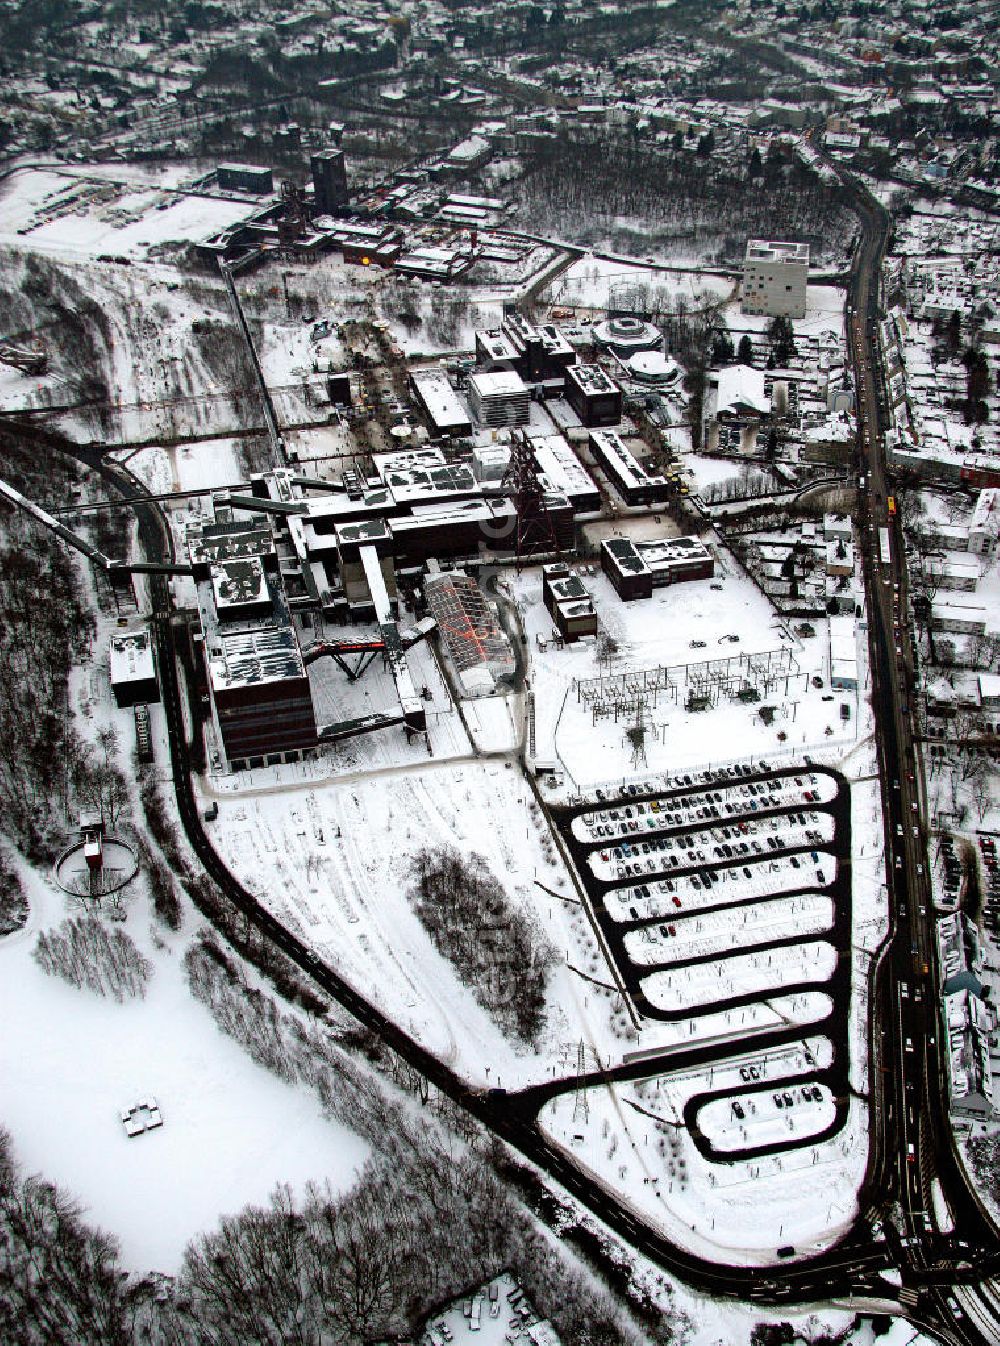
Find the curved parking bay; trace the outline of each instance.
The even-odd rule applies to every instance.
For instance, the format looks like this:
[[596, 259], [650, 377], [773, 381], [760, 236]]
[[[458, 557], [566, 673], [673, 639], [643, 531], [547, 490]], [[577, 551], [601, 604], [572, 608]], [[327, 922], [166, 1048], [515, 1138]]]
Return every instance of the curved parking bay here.
[[783, 1079], [777, 1087], [697, 1099], [685, 1112], [685, 1119], [693, 1140], [704, 1155], [717, 1159], [747, 1157], [779, 1152], [828, 1137], [839, 1122], [836, 1099], [829, 1085], [812, 1076]]
[[711, 873], [716, 868], [786, 851], [817, 849], [832, 845], [835, 837], [835, 821], [829, 813], [809, 811], [788, 815], [777, 815], [762, 821], [747, 821], [696, 832], [679, 837], [666, 836], [622, 843], [611, 848], [594, 849], [587, 854], [585, 863], [597, 881], [606, 884], [625, 878], [706, 869]]
[[669, 915], [670, 910], [702, 911], [717, 907], [733, 906], [782, 892], [794, 892], [795, 888], [828, 888], [837, 877], [837, 859], [827, 851], [804, 851], [795, 855], [780, 855], [770, 860], [761, 855], [746, 856], [748, 863], [724, 864], [710, 870], [691, 871], [676, 878], [650, 878], [647, 884], [641, 871], [636, 877], [642, 881], [604, 890], [603, 904], [608, 916], [615, 922], [643, 921]]
[[673, 1016], [685, 1015], [709, 1007], [716, 1009], [722, 1004], [760, 998], [829, 982], [837, 969], [838, 957], [836, 949], [826, 941], [808, 941], [795, 945], [689, 963], [673, 971], [657, 971], [639, 979], [642, 993], [650, 1005]]
[[826, 933], [832, 929], [835, 921], [834, 903], [829, 895], [815, 892], [801, 892], [793, 895], [764, 900], [738, 908], [719, 909], [697, 916], [674, 913], [675, 919], [631, 930], [624, 938], [625, 951], [634, 966], [666, 968], [684, 962], [757, 947], [775, 945]]
[[709, 787], [689, 791], [680, 795], [652, 794], [642, 799], [617, 801], [613, 806], [579, 812], [572, 819], [569, 830], [574, 840], [584, 844], [606, 841], [612, 844], [624, 838], [642, 837], [652, 830], [677, 830], [700, 826], [712, 818], [720, 822], [774, 809], [786, 810], [830, 803], [837, 797], [841, 784], [837, 776], [825, 769], [811, 768], [805, 772], [790, 770], [789, 774], [735, 783], [719, 780], [712, 781]]
[[617, 924], [631, 925], [686, 914], [697, 914], [720, 909], [731, 910], [734, 923], [742, 920], [741, 912], [747, 904], [802, 890], [820, 890], [834, 885], [838, 870], [837, 858], [825, 851], [819, 851], [814, 861], [811, 855], [785, 856], [770, 860], [754, 856], [748, 864], [717, 870], [717, 882], [706, 884], [702, 875], [693, 874], [608, 889], [603, 893], [603, 907], [609, 919]]

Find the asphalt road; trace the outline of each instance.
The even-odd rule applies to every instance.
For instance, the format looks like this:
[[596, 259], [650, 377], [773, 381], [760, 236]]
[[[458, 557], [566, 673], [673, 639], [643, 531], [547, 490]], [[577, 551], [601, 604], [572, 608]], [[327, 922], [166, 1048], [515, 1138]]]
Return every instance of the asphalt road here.
[[[971, 1190], [955, 1154], [947, 1106], [948, 1043], [941, 1041], [940, 993], [919, 774], [912, 724], [914, 673], [910, 642], [904, 541], [898, 513], [891, 513], [879, 408], [880, 380], [875, 329], [879, 309], [876, 288], [889, 227], [888, 218], [862, 188], [852, 186], [863, 231], [850, 289], [849, 327], [859, 400], [858, 474], [862, 557], [867, 592], [873, 699], [884, 796], [887, 882], [890, 912], [890, 943], [876, 974], [872, 998], [875, 1008], [873, 1150], [863, 1202], [893, 1228], [906, 1310], [913, 1320], [953, 1342], [995, 1346], [1000, 1337], [992, 1286], [981, 1283], [995, 1273], [1000, 1249], [996, 1231]], [[931, 1186], [936, 1182], [951, 1215], [953, 1230], [940, 1229]], [[879, 529], [889, 528], [891, 556], [887, 565], [880, 555]], [[960, 1285], [968, 1308], [959, 1307], [953, 1286]]]

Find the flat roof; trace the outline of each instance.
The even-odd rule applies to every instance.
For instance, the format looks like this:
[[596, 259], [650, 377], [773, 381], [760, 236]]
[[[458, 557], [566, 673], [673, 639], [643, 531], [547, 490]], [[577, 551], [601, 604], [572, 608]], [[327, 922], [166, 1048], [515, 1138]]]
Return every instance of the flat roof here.
[[296, 637], [290, 625], [271, 625], [241, 631], [212, 633], [209, 647], [209, 664], [212, 683], [216, 690], [231, 690], [235, 688], [305, 676], [304, 666]]
[[540, 472], [544, 475], [551, 486], [571, 497], [582, 494], [592, 494], [597, 491], [597, 487], [589, 473], [566, 440], [561, 434], [547, 435], [530, 435], [529, 440]]
[[413, 387], [435, 425], [441, 428], [467, 427], [470, 423], [469, 414], [458, 398], [441, 366], [428, 366], [410, 370], [410, 376]]
[[512, 370], [499, 370], [472, 374], [469, 378], [469, 383], [481, 398], [489, 397], [528, 394], [528, 389], [518, 373]]
[[110, 674], [112, 685], [145, 680], [155, 678], [155, 664], [149, 632], [144, 627], [113, 633], [110, 640]]
[[653, 476], [649, 475], [625, 444], [621, 437], [616, 431], [602, 430], [590, 430], [590, 439], [600, 455], [604, 456], [612, 465], [621, 482], [627, 487], [639, 487], [645, 485], [665, 485], [667, 479], [661, 475]]
[[805, 243], [759, 240], [750, 240], [747, 245], [745, 257], [746, 262], [759, 261], [774, 263], [796, 263], [809, 265], [809, 244]]
[[712, 553], [700, 539], [692, 536], [634, 541], [629, 538], [613, 538], [603, 541], [602, 546], [613, 559], [620, 571], [636, 574], [666, 571], [692, 562], [712, 559]]
[[570, 366], [567, 370], [567, 377], [573, 380], [585, 394], [594, 395], [615, 393], [619, 391], [618, 386], [600, 365], [592, 364], [577, 364]]
[[211, 575], [212, 585], [217, 611], [223, 612], [227, 609], [271, 601], [266, 588], [263, 563], [257, 555], [244, 558], [227, 559], [213, 565]]

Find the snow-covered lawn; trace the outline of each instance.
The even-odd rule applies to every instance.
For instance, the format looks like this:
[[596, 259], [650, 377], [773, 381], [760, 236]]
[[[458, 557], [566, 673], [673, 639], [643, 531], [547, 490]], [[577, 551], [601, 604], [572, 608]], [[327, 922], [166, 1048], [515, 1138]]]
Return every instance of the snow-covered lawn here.
[[[529, 809], [530, 793], [516, 770], [499, 762], [429, 762], [422, 746], [417, 764], [322, 782], [302, 777], [298, 785], [254, 787], [262, 772], [229, 779], [234, 792], [219, 795], [219, 817], [213, 825], [214, 843], [236, 876], [346, 977], [431, 1050], [477, 1082], [513, 1086], [542, 1077], [566, 1039], [596, 1033], [601, 1052], [610, 1050], [600, 1011], [591, 1011], [592, 1025], [583, 1030], [579, 1017], [585, 1008], [576, 978], [561, 964], [553, 971], [548, 1031], [537, 1052], [509, 1041], [460, 980], [455, 968], [436, 951], [408, 901], [413, 856], [424, 846], [446, 845], [481, 854], [513, 900], [545, 927], [560, 956], [578, 943], [564, 916], [574, 909], [536, 887], [536, 878], [554, 892], [571, 890], [540, 813]], [[582, 933], [582, 949], [593, 950], [593, 940]]]
[[[30, 956], [37, 932], [59, 923], [67, 911], [66, 899], [41, 874], [20, 866], [32, 905], [28, 927], [0, 943], [0, 1115], [24, 1167], [62, 1185], [81, 1202], [87, 1218], [120, 1238], [124, 1266], [136, 1271], [177, 1271], [186, 1242], [250, 1202], [264, 1202], [276, 1184], [287, 1182], [299, 1190], [309, 1181], [329, 1180], [335, 1188], [347, 1188], [367, 1156], [367, 1145], [342, 1126], [324, 1117], [315, 1098], [253, 1063], [243, 1048], [220, 1032], [207, 1008], [191, 997], [181, 962], [184, 940], [173, 936], [159, 948], [144, 927], [148, 905], [138, 886], [127, 928], [155, 968], [145, 999], [118, 1004], [45, 975]], [[164, 1121], [160, 1129], [127, 1139], [119, 1114], [146, 1096], [155, 1097]]]
[[688, 1011], [737, 997], [759, 995], [806, 983], [825, 982], [832, 976], [837, 964], [837, 950], [824, 941], [812, 941], [781, 950], [714, 958], [704, 963], [691, 964], [675, 972], [655, 972], [642, 980], [643, 990], [652, 1004], [669, 1012]]

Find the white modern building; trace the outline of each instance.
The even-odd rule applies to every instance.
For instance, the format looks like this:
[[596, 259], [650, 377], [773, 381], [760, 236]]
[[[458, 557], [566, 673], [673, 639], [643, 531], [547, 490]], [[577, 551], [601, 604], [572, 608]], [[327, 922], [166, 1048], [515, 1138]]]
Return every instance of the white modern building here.
[[526, 425], [530, 418], [530, 391], [518, 374], [511, 370], [500, 370], [493, 372], [471, 374], [468, 383], [469, 404], [477, 424], [492, 427]]
[[750, 240], [747, 246], [744, 265], [741, 309], [744, 314], [802, 318], [806, 315], [809, 244], [758, 240]]

